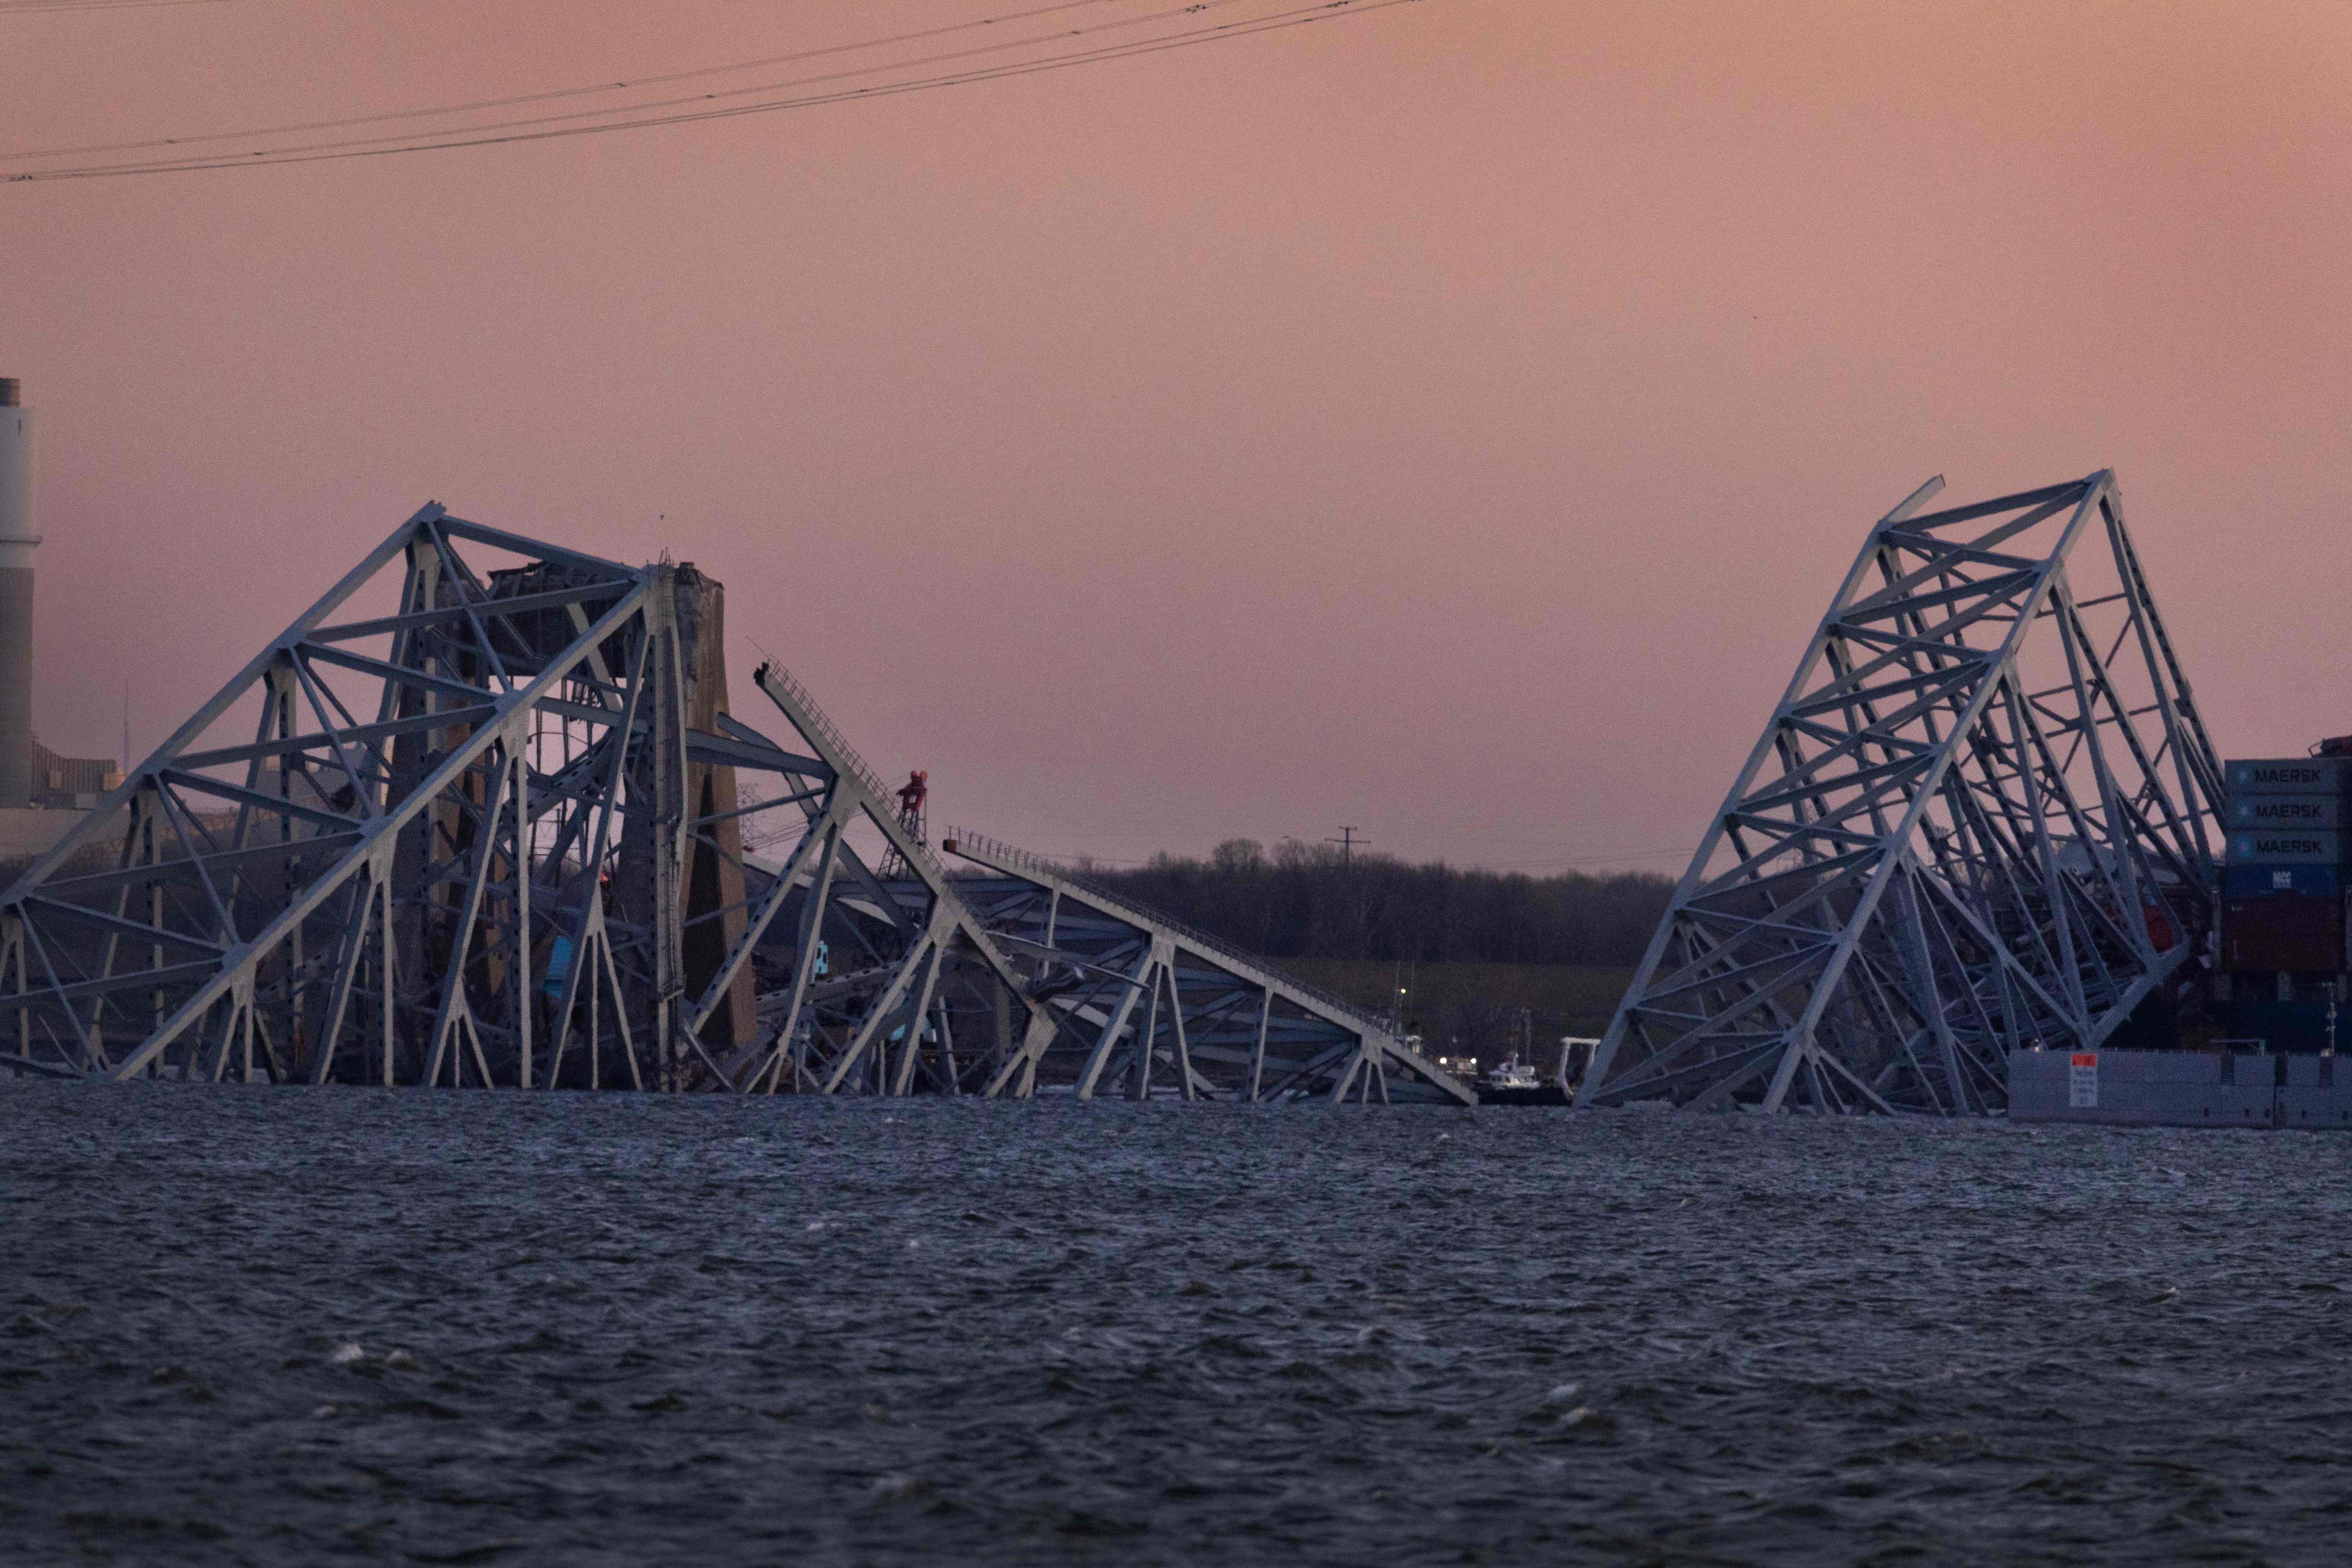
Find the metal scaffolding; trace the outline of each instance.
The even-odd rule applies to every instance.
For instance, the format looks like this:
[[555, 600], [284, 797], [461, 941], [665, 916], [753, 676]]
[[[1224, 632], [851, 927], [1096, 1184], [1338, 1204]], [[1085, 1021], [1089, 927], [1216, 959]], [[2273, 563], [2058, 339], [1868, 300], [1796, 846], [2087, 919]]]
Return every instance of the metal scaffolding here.
[[2095, 1047], [2142, 1008], [2168, 1006], [2167, 987], [2211, 931], [2221, 776], [2126, 532], [2112, 472], [1960, 509], [1921, 513], [1943, 483], [1933, 479], [1878, 522], [1838, 591], [1783, 697], [1686, 871], [1576, 1099], [1580, 1106], [1659, 1099], [1692, 1108], [1981, 1113], [2003, 1107], [2010, 1049]]
[[989, 1083], [989, 1092], [1032, 1093], [1042, 1085], [1088, 1099], [1107, 1090], [1139, 1100], [1159, 1092], [1179, 1097], [1259, 1100], [1307, 1098], [1388, 1102], [1394, 1097], [1475, 1105], [1475, 1093], [1420, 1054], [1410, 1042], [1336, 996], [1286, 976], [1212, 937], [1106, 890], [1048, 861], [981, 836], [957, 829], [941, 847], [991, 874], [958, 882], [965, 899], [1004, 950], [1030, 967], [1029, 993], [1060, 1016], [1061, 1030], [1036, 1030]]

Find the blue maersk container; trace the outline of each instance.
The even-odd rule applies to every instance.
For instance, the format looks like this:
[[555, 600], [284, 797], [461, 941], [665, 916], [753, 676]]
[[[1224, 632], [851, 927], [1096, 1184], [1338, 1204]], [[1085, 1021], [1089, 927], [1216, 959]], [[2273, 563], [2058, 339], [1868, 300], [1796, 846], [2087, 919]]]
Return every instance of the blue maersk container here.
[[2345, 796], [2333, 794], [2246, 794], [2229, 796], [2225, 819], [2231, 829], [2299, 829], [2338, 830], [2345, 825]]
[[2274, 896], [2334, 900], [2343, 896], [2344, 881], [2341, 867], [2330, 865], [2299, 865], [2230, 864], [2223, 869], [2223, 892], [2225, 899]]
[[2283, 865], [2302, 864], [2340, 866], [2343, 858], [2342, 835], [2335, 831], [2274, 829], [2234, 830], [2228, 837], [2227, 859], [2233, 865], [2260, 864]]
[[2285, 1002], [2261, 996], [2240, 996], [2230, 1006], [2229, 1022], [2233, 1038], [2263, 1040], [2271, 1053], [2314, 1053], [2325, 1050], [2342, 1051], [2352, 1045], [2352, 1008], [2333, 1008], [2324, 1002], [2300, 1000]]
[[[2225, 864], [2222, 869], [2221, 967], [2233, 972], [2341, 974], [2346, 968], [2343, 931], [2347, 851], [2352, 851], [2352, 756], [2231, 760], [2225, 763]], [[2326, 1027], [2295, 1012], [2260, 1019], [2240, 1018], [2237, 1026], [2310, 1049], [2325, 1042]]]
[[2280, 759], [2244, 759], [2230, 761], [2225, 765], [2226, 786], [2231, 797], [2250, 795], [2344, 795], [2352, 777], [2352, 757], [2328, 756]]

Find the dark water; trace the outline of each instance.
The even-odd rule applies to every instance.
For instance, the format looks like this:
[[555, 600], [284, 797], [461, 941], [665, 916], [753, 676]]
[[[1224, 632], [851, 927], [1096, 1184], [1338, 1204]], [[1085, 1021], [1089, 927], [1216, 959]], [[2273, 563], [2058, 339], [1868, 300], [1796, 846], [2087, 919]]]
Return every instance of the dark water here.
[[916, 1103], [0, 1084], [0, 1557], [11, 1562], [578, 1563], [758, 1563], [2311, 1562], [2350, 1556], [2352, 1138], [1675, 1118], [1654, 1114]]

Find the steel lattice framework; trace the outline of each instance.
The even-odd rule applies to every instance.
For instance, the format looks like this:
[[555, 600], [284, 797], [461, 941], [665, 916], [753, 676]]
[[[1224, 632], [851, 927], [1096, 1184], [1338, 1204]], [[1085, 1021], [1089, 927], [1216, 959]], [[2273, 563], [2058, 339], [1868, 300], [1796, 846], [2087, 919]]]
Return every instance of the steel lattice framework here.
[[[16, 1065], [75, 1074], [416, 1084], [686, 1088], [713, 1071], [705, 1041], [751, 1028], [748, 983], [681, 1008], [743, 917], [739, 824], [726, 737], [689, 722], [724, 725], [718, 589], [686, 566], [626, 567], [463, 521], [431, 505], [414, 516], [272, 643], [0, 899], [0, 1031]], [[223, 744], [217, 731], [246, 717], [251, 738]]]
[[1138, 905], [1046, 860], [978, 835], [957, 830], [943, 846], [990, 874], [958, 885], [1005, 951], [1032, 966], [1028, 994], [1059, 1015], [1061, 1030], [1037, 1030], [1003, 1065], [989, 1089], [1029, 1094], [1042, 1082], [1087, 1100], [1108, 1089], [1138, 1100], [1160, 1090], [1185, 1099], [1265, 1100], [1311, 1097], [1389, 1103], [1392, 1095], [1475, 1105], [1475, 1095], [1397, 1035], [1340, 998], [1291, 978], [1209, 935]]
[[1780, 702], [1689, 867], [1577, 1097], [1580, 1106], [1662, 1098], [1689, 1107], [1978, 1113], [2004, 1106], [2007, 1051], [2028, 1045], [2084, 1049], [2107, 1037], [2175, 974], [2211, 928], [2221, 776], [2126, 530], [2113, 473], [1954, 510], [1921, 513], [1943, 483], [1934, 479], [1878, 522], [1840, 588]]
[[687, 565], [624, 566], [474, 524], [428, 505], [270, 644], [0, 899], [0, 1065], [58, 1075], [483, 1087], [1024, 1096], [1056, 1083], [1053, 1064], [1091, 1052], [1087, 1096], [1115, 1047], [1143, 1051], [1128, 1075], [1148, 1094], [1152, 1061], [1193, 1041], [1202, 1065], [1176, 1079], [1184, 1096], [1244, 1097], [1231, 1061], [1236, 997], [1258, 998], [1246, 1097], [1383, 1098], [1395, 1068], [1465, 1102], [1471, 1096], [1344, 1005], [1133, 910], [1093, 907], [1160, 960], [1147, 1007], [1097, 1016], [1066, 982], [1106, 953], [1083, 937], [1077, 893], [1038, 944], [1003, 885], [949, 872], [803, 687], [772, 661], [754, 679], [787, 727], [780, 744], [729, 711], [721, 588]]
[[[884, 791], [806, 694], [779, 668], [758, 674], [803, 749], [782, 747], [727, 711], [721, 590], [688, 566], [627, 567], [469, 523], [431, 505], [406, 522], [229, 683], [0, 900], [0, 1029], [9, 1066], [58, 1074], [415, 1085], [907, 1092], [961, 1089], [994, 1066], [940, 1052], [947, 986], [960, 965], [999, 986], [1032, 1032], [1055, 1026], [956, 896], [944, 870], [883, 804]], [[886, 885], [846, 837], [866, 823], [905, 873]], [[751, 838], [799, 837], [782, 868], [744, 852]], [[223, 744], [219, 730], [251, 716], [245, 736]]]
[[[1032, 999], [1023, 979], [961, 896], [961, 889], [891, 804], [889, 793], [799, 682], [772, 662], [755, 671], [755, 681], [787, 721], [805, 752], [789, 752], [731, 724], [731, 757], [739, 770], [764, 772], [782, 787], [777, 803], [795, 809], [801, 821], [795, 844], [779, 865], [749, 862], [754, 890], [740, 931], [694, 1011], [692, 1027], [717, 1015], [718, 1000], [764, 942], [774, 951], [768, 976], [779, 982], [757, 995], [758, 1029], [718, 1070], [721, 1084], [748, 1091], [880, 1094], [1002, 1092], [1005, 1061], [1055, 1034], [1055, 1015]], [[957, 1012], [992, 1022], [986, 1039], [957, 1042]], [[885, 878], [869, 866], [850, 836], [858, 829], [880, 845]], [[1024, 1021], [1018, 1045], [1010, 1037], [1015, 1009]]]

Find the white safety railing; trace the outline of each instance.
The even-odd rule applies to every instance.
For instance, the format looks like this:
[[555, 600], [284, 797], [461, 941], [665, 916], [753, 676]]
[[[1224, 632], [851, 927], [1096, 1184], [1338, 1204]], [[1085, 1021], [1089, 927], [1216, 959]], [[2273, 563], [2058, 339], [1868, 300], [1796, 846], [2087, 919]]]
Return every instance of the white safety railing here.
[[[877, 811], [887, 815], [897, 792], [885, 785], [803, 685], [781, 663], [772, 658], [761, 668], [767, 677], [783, 689], [801, 711], [796, 714], [787, 708], [787, 717], [798, 727], [815, 731], [805, 736], [821, 752], [838, 757], [873, 798]], [[935, 875], [935, 881], [943, 882], [950, 876], [947, 868], [920, 839], [908, 836], [916, 853], [912, 858]]]
[[796, 724], [803, 714], [816, 732], [807, 738], [821, 742], [847, 763], [856, 777], [877, 797], [887, 798], [890, 794], [805, 687], [785, 667], [772, 659], [763, 666], [764, 672], [785, 689], [803, 713], [793, 716]]

